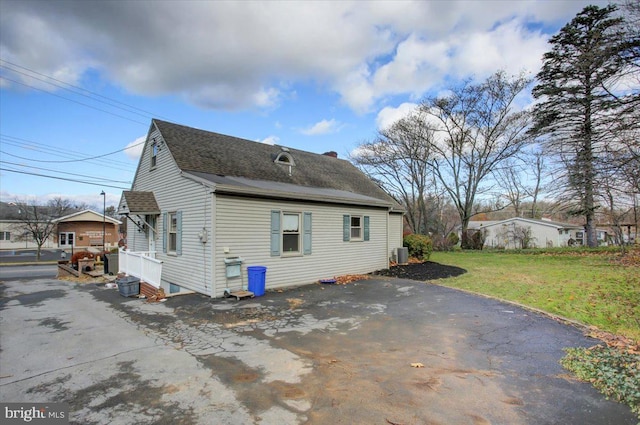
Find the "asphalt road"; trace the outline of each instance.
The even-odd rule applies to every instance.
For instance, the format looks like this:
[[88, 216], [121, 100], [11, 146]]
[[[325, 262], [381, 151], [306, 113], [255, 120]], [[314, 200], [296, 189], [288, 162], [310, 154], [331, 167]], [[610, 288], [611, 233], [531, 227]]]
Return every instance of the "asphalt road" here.
[[29, 265], [0, 265], [0, 280], [20, 280], [31, 279], [52, 278], [56, 278], [57, 274], [57, 265], [53, 264]]
[[416, 281], [382, 278], [341, 285], [310, 285], [283, 291], [269, 291], [262, 297], [238, 301], [231, 299], [214, 300], [200, 295], [182, 295], [155, 304], [120, 296], [117, 290], [93, 283], [83, 284], [55, 280], [7, 281], [0, 285], [1, 351], [0, 399], [4, 401], [69, 402], [71, 424], [350, 424], [545, 424], [618, 425], [638, 423], [628, 407], [605, 399], [591, 385], [574, 380], [558, 363], [565, 347], [592, 346], [598, 341], [585, 337], [579, 329], [502, 302]]
[[[19, 250], [0, 250], [0, 265], [4, 264], [27, 263], [33, 264], [38, 262], [37, 257], [37, 251], [34, 249], [23, 249]], [[41, 249], [41, 256], [39, 262], [56, 262], [61, 259], [61, 254], [63, 250], [59, 249]], [[67, 252], [67, 260], [71, 257], [70, 252]]]
[[[62, 249], [45, 249], [41, 250], [41, 256], [39, 262], [37, 259], [37, 251], [34, 249], [24, 249], [20, 250], [0, 250], [0, 280], [4, 280], [17, 279], [21, 280], [47, 278], [55, 278], [57, 275], [57, 261], [61, 259]], [[67, 252], [67, 258], [71, 257]]]

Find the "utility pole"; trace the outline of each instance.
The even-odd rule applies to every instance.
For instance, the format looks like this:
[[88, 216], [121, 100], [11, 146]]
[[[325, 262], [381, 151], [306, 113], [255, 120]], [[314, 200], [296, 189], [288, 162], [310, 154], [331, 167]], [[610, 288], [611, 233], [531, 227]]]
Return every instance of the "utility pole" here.
[[103, 196], [103, 233], [103, 239], [102, 243], [103, 242], [102, 246], [103, 248], [102, 252], [104, 253], [105, 251], [105, 245], [106, 225], [105, 219], [106, 207], [106, 194], [103, 189], [103, 191], [99, 194]]

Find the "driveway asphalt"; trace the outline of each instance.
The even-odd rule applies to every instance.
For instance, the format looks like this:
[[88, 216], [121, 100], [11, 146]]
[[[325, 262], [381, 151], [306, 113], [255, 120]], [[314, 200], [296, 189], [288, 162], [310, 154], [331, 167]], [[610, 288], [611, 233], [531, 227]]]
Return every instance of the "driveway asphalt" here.
[[213, 300], [200, 295], [182, 295], [156, 304], [120, 296], [117, 290], [97, 284], [78, 284], [59, 280], [9, 281], [1, 283], [0, 312], [0, 399], [4, 402], [69, 402], [71, 423], [86, 424], [447, 424], [635, 424], [637, 420], [627, 406], [607, 400], [588, 384], [576, 381], [559, 365], [565, 347], [590, 346], [598, 342], [582, 335], [579, 329], [515, 306], [439, 286], [405, 280], [381, 278], [340, 285], [310, 285], [283, 291], [269, 291], [262, 297], [237, 301], [233, 299]]

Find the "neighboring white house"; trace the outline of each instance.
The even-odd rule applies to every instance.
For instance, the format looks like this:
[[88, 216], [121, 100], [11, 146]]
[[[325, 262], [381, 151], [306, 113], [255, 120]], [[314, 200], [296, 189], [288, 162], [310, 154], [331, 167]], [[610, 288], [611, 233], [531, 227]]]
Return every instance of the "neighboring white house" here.
[[[334, 153], [316, 154], [295, 149], [264, 144], [153, 119], [131, 189], [123, 193], [117, 213], [128, 216], [127, 244], [129, 252], [156, 252], [155, 259], [162, 261], [161, 286], [167, 293], [191, 290], [214, 297], [222, 296], [228, 290], [246, 289], [248, 265], [266, 266], [266, 289], [306, 284], [344, 274], [366, 273], [385, 268], [402, 243], [403, 208], [349, 161], [338, 159]], [[237, 257], [242, 261], [240, 277], [228, 271], [227, 262]]]
[[[24, 221], [19, 218], [22, 213], [19, 206], [14, 203], [10, 203], [0, 202], [0, 250], [37, 249], [37, 244]], [[54, 238], [52, 234], [43, 244], [42, 248], [55, 248], [56, 246]]]
[[[530, 237], [529, 247], [563, 247], [573, 243], [580, 246], [585, 243], [584, 226], [552, 221], [544, 219], [540, 220], [516, 217], [510, 219], [495, 221], [469, 221], [469, 229], [479, 230], [485, 232], [485, 247], [512, 249], [517, 248], [522, 248], [522, 237]], [[602, 230], [598, 230], [598, 239], [606, 240], [606, 234], [602, 234]]]

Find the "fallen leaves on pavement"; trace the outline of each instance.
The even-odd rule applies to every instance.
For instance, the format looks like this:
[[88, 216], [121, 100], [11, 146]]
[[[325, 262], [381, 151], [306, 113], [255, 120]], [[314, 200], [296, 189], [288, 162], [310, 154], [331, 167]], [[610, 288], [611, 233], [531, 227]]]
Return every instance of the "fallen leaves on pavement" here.
[[296, 309], [301, 306], [304, 302], [303, 300], [296, 298], [287, 298], [287, 302], [289, 303], [289, 308], [292, 309]]
[[332, 279], [323, 279], [318, 282], [323, 283], [333, 283], [341, 285], [345, 285], [357, 281], [362, 280], [366, 280], [372, 278], [368, 275], [356, 274], [351, 274], [345, 275], [335, 277]]

